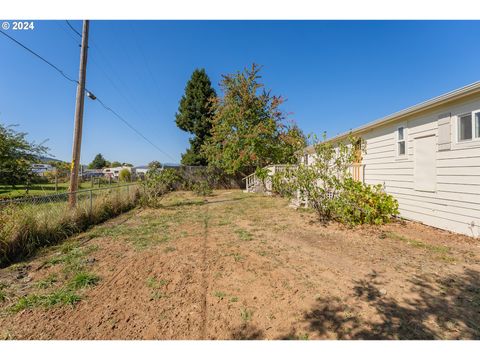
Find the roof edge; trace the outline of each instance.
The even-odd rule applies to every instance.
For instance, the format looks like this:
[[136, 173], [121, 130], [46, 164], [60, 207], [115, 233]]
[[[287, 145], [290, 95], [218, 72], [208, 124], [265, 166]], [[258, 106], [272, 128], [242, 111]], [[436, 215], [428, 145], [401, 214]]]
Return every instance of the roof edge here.
[[[367, 131], [380, 126], [396, 121], [400, 119], [431, 108], [439, 106], [447, 102], [452, 101], [480, 92], [480, 81], [478, 81], [465, 86], [443, 94], [399, 111], [365, 124], [361, 126], [345, 132], [328, 139], [326, 141], [333, 141], [342, 139], [350, 135], [352, 135]], [[309, 152], [309, 150], [313, 150], [313, 144], [304, 149], [304, 152]]]

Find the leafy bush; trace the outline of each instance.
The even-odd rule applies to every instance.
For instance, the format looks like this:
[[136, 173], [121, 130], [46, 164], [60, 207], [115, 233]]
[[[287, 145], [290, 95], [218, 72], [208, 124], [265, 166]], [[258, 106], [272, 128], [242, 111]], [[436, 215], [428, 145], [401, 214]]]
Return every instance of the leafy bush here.
[[130, 182], [131, 180], [131, 173], [129, 169], [125, 168], [119, 172], [119, 180], [125, 182]]
[[165, 195], [178, 188], [181, 184], [182, 178], [175, 169], [164, 169], [159, 171], [148, 171], [145, 178], [142, 182], [142, 189], [141, 204], [145, 206], [158, 207], [161, 201]]
[[272, 178], [273, 187], [280, 193], [292, 198], [296, 196], [316, 211], [320, 221], [326, 221], [335, 220], [352, 226], [365, 223], [374, 224], [381, 224], [389, 221], [394, 216], [398, 214], [398, 204], [394, 198], [384, 192], [381, 185], [374, 186], [366, 185], [353, 179], [350, 169], [358, 154], [359, 147], [353, 144], [359, 144], [361, 151], [365, 152], [365, 147], [361, 140], [351, 137], [347, 143], [333, 143], [324, 141], [318, 142], [314, 145], [315, 152], [313, 164], [307, 165], [302, 164], [288, 171], [280, 178]]
[[192, 189], [193, 192], [198, 196], [209, 196], [213, 194], [213, 190], [208, 181], [200, 181], [200, 182], [193, 184]]
[[267, 189], [267, 183], [270, 179], [270, 173], [268, 168], [264, 167], [265, 168], [257, 168], [255, 171], [255, 175], [260, 181], [262, 185], [263, 189], [262, 191], [266, 191]]
[[352, 226], [360, 224], [372, 224], [379, 225], [389, 222], [394, 215], [398, 215], [398, 202], [390, 195], [385, 192], [380, 184], [372, 186], [364, 184], [349, 178], [344, 181], [342, 192], [340, 192], [338, 199], [334, 199], [335, 209], [335, 215], [338, 221]]
[[271, 176], [272, 192], [273, 194], [278, 195], [283, 197], [287, 197], [291, 198], [295, 196], [296, 190], [295, 183], [291, 180], [293, 177], [293, 173], [296, 169], [296, 167], [288, 167], [285, 171], [281, 172], [276, 172]]

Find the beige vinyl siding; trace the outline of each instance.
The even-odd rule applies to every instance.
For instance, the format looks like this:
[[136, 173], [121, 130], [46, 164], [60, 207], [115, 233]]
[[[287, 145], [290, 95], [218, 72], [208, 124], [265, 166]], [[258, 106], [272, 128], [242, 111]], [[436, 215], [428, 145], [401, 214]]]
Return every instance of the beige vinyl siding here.
[[[458, 143], [457, 138], [456, 117], [460, 114], [480, 109], [480, 96], [476, 99], [450, 106], [443, 106], [420, 116], [408, 118], [389, 125], [385, 125], [360, 135], [365, 139], [367, 152], [362, 159], [365, 166], [365, 182], [369, 184], [383, 184], [387, 192], [395, 196], [399, 203], [401, 216], [433, 226], [473, 236], [480, 236], [480, 142]], [[438, 143], [438, 119], [440, 114], [451, 113], [451, 150], [436, 151], [436, 184], [435, 191], [418, 191], [414, 189], [414, 158], [415, 154], [414, 143], [414, 138], [435, 135]], [[406, 157], [397, 157], [397, 136], [396, 131], [399, 126], [404, 126], [406, 137]]]

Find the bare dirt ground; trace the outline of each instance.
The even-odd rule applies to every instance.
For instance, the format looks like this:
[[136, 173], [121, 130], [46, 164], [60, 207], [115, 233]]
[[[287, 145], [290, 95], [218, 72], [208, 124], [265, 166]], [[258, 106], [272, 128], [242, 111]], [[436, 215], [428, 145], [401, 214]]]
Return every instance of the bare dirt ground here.
[[239, 191], [219, 191], [205, 200], [186, 192], [172, 194], [161, 209], [136, 209], [53, 248], [46, 249], [32, 260], [0, 270], [0, 337], [8, 339], [475, 339], [480, 338], [480, 241], [413, 223], [395, 223], [377, 228], [365, 227], [350, 229], [335, 224], [324, 226], [317, 222], [312, 211], [288, 208], [286, 200], [243, 193]]

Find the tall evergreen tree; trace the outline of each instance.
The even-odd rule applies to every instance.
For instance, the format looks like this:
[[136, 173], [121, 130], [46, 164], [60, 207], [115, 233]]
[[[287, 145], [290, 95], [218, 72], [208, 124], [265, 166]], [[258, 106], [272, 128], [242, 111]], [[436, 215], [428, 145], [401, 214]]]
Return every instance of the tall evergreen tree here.
[[214, 111], [211, 103], [211, 99], [216, 97], [216, 93], [212, 86], [209, 78], [204, 69], [196, 69], [193, 73], [185, 88], [185, 93], [181, 98], [178, 111], [176, 114], [176, 123], [179, 128], [194, 135], [190, 140], [190, 147], [182, 157], [181, 164], [188, 165], [207, 165], [208, 162], [205, 156], [201, 154], [201, 147], [211, 135], [212, 121]]
[[97, 154], [93, 160], [88, 166], [89, 169], [101, 169], [108, 166], [108, 162], [106, 160], [101, 153]]

